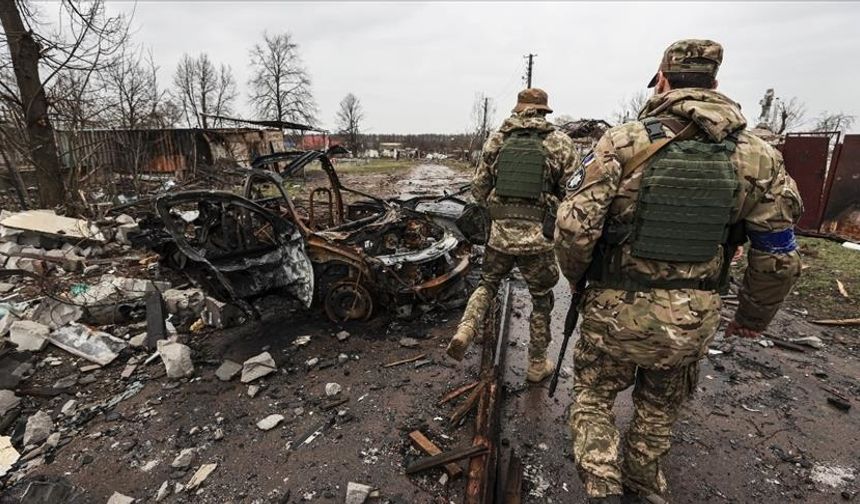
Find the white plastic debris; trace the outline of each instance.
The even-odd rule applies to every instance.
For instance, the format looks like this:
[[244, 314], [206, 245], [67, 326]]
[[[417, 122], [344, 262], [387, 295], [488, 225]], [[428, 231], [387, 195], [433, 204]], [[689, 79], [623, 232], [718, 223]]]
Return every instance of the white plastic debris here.
[[48, 341], [71, 354], [84, 358], [91, 362], [104, 366], [112, 362], [127, 345], [125, 341], [104, 332], [93, 330], [84, 325], [74, 323], [58, 329], [49, 335]]

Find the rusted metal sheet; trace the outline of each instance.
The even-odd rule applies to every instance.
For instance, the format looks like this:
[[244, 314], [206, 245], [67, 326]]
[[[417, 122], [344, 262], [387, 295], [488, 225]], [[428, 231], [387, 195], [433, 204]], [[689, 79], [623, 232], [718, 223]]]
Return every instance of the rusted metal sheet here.
[[801, 230], [817, 232], [819, 228], [823, 211], [822, 200], [827, 170], [829, 147], [831, 139], [830, 135], [815, 136], [811, 135], [788, 135], [781, 149], [787, 170], [797, 183], [804, 205], [804, 212], [798, 225]]
[[198, 165], [212, 165], [219, 161], [225, 160], [247, 167], [257, 156], [284, 152], [283, 133], [279, 130], [239, 129], [138, 129], [134, 130], [101, 130], [57, 131], [56, 135], [61, 152], [61, 160], [66, 168], [79, 168], [83, 173], [100, 172], [106, 173], [151, 174], [159, 173], [176, 174], [181, 178], [191, 176]]
[[845, 239], [860, 241], [860, 135], [846, 135], [836, 156], [834, 166], [828, 180], [828, 188], [826, 201], [822, 214], [821, 232], [831, 234]]

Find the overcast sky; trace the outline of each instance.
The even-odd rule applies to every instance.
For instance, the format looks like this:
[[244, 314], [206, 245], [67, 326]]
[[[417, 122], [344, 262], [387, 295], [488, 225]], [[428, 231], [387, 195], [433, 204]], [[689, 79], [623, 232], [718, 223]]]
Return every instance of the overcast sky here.
[[359, 96], [366, 113], [366, 130], [378, 133], [462, 132], [468, 127], [475, 94], [482, 91], [497, 101], [496, 124], [509, 112], [521, 87], [525, 53], [536, 53], [534, 85], [546, 89], [556, 114], [609, 119], [623, 98], [643, 89], [656, 69], [665, 46], [679, 38], [709, 38], [724, 44], [725, 54], [719, 77], [720, 89], [741, 104], [748, 121], [753, 122], [760, 112], [758, 103], [766, 89], [773, 86], [777, 96], [795, 97], [806, 103], [808, 119], [824, 111], [841, 111], [860, 116], [860, 28], [860, 3], [642, 2], [565, 3], [507, 2], [446, 3], [388, 2], [198, 2], [108, 0], [109, 12], [134, 12], [135, 41], [151, 48], [160, 67], [160, 81], [167, 86], [181, 54], [206, 52], [216, 61], [231, 65], [241, 90], [239, 113], [251, 117], [246, 97], [249, 50], [264, 32], [288, 31], [294, 36], [312, 78], [321, 126], [333, 128], [337, 104], [349, 91]]

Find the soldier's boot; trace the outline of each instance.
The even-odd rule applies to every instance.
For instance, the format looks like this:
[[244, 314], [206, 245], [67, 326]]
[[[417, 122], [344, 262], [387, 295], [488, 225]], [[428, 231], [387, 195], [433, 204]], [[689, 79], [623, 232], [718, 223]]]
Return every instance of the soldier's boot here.
[[530, 359], [527, 374], [527, 381], [534, 383], [540, 383], [555, 372], [555, 364], [549, 359], [545, 357], [544, 358], [534, 359]]
[[473, 322], [467, 320], [460, 323], [454, 336], [450, 341], [447, 347], [446, 352], [448, 356], [457, 361], [462, 361], [469, 346], [472, 341], [476, 337], [478, 332]]

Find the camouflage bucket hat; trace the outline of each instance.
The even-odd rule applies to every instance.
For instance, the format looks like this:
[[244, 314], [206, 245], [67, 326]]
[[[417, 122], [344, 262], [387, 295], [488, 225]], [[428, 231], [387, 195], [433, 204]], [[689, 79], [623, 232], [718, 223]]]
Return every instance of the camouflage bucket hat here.
[[[665, 51], [659, 69], [664, 73], [708, 73], [715, 78], [723, 57], [723, 47], [718, 43], [710, 40], [686, 39], [671, 44]], [[654, 87], [658, 81], [656, 73], [649, 83], [648, 88]]]
[[548, 113], [553, 113], [552, 109], [548, 107], [548, 96], [546, 92], [538, 88], [528, 88], [518, 93], [517, 103], [512, 112], [518, 113], [530, 108], [532, 109], [544, 111]]

